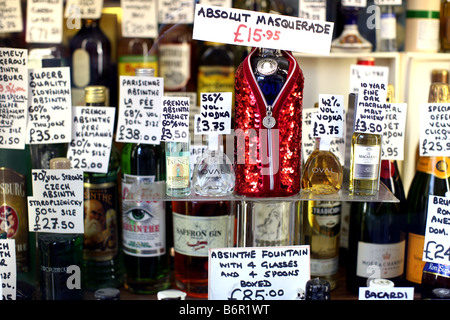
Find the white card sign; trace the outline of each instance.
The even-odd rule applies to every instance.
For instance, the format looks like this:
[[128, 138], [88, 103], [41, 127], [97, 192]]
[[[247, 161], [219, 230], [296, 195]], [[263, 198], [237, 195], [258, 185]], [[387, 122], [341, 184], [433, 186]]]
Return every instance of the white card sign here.
[[41, 1], [27, 0], [27, 13], [26, 36], [26, 43], [61, 43], [63, 35], [63, 0], [39, 0]]
[[450, 227], [448, 217], [450, 214], [450, 198], [430, 195], [428, 204], [427, 219], [425, 233], [425, 238], [423, 256], [422, 260], [425, 261], [441, 264], [450, 264], [450, 255], [448, 254], [450, 249]]
[[0, 9], [0, 33], [19, 32], [23, 32], [22, 8], [21, 4], [21, 0], [5, 0], [1, 2]]
[[157, 38], [158, 34], [157, 13], [156, 4], [157, 6], [157, 0], [121, 0], [122, 18], [122, 36], [126, 38]]
[[423, 103], [419, 105], [419, 130], [420, 128], [419, 136], [420, 140], [419, 144], [420, 150], [420, 156], [450, 156], [450, 137], [448, 128], [450, 128], [450, 103]]
[[87, 107], [77, 106], [72, 108], [73, 119], [72, 130], [72, 138], [68, 148], [67, 157], [71, 162], [72, 169], [80, 169], [86, 172], [106, 173], [108, 168], [113, 136], [115, 112], [115, 108], [109, 107], [97, 107], [91, 106]]
[[103, 0], [91, 0], [87, 1], [83, 0], [67, 0], [64, 14], [65, 18], [71, 18], [75, 17], [80, 18], [86, 18], [97, 19], [101, 18], [103, 5]]
[[409, 300], [414, 300], [414, 287], [391, 287], [387, 288], [365, 287], [359, 287], [359, 293], [358, 300], [371, 300], [386, 301]]
[[299, 17], [302, 18], [316, 20], [326, 20], [326, 0], [299, 0]]
[[[314, 113], [318, 113], [318, 109], [314, 108], [309, 108], [307, 109], [303, 109], [302, 126], [302, 155], [305, 160], [311, 155], [315, 148], [315, 140], [313, 136], [313, 126], [312, 121]], [[346, 165], [345, 164], [345, 136], [338, 138], [334, 137], [329, 139], [329, 150], [338, 157], [342, 166]], [[345, 119], [344, 120], [344, 127], [346, 126]]]
[[59, 68], [49, 68], [29, 69], [28, 110], [27, 139], [28, 144], [67, 143], [71, 141], [72, 119], [72, 104], [71, 95], [70, 72], [69, 66]]
[[185, 142], [189, 141], [189, 123], [190, 101], [190, 97], [181, 97], [172, 96], [168, 97], [163, 97], [161, 120], [161, 141]]
[[387, 109], [385, 115], [385, 120], [382, 141], [382, 159], [393, 160], [397, 160], [401, 161], [404, 157], [404, 138], [406, 118], [407, 107], [407, 103], [391, 103], [391, 109]]
[[215, 93], [200, 93], [200, 114], [196, 115], [194, 123], [195, 123], [194, 132], [196, 134], [203, 134], [207, 135], [211, 134], [218, 135], [231, 133], [231, 116], [232, 94], [231, 92], [217, 92]]
[[349, 84], [350, 88], [350, 92], [358, 95], [360, 87], [362, 81], [366, 81], [368, 79], [377, 79], [384, 83], [388, 83], [389, 69], [388, 67], [379, 66], [361, 65], [350, 65], [350, 80]]
[[384, 127], [385, 116], [386, 110], [391, 109], [391, 104], [386, 102], [387, 90], [387, 84], [384, 82], [377, 79], [367, 79], [366, 81], [362, 81], [361, 84], [358, 95], [357, 107], [355, 116], [354, 131], [360, 133], [377, 134], [382, 135]]
[[194, 1], [188, 0], [158, 0], [158, 22], [161, 24], [175, 24], [179, 23], [190, 24], [194, 21]]
[[16, 300], [16, 289], [17, 277], [15, 241], [14, 239], [0, 239], [0, 282], [1, 286], [0, 293], [0, 300]]
[[208, 260], [208, 300], [295, 300], [299, 294], [304, 292], [306, 283], [310, 278], [310, 246], [289, 246], [287, 247], [260, 247], [209, 249]]
[[47, 170], [39, 169], [33, 169], [31, 177], [33, 192], [33, 196], [28, 197], [29, 232], [71, 233], [84, 234], [84, 179], [82, 170], [52, 169]]
[[155, 144], [159, 144], [161, 136], [160, 119], [164, 88], [164, 79], [159, 77], [129, 76], [120, 76], [120, 96], [118, 122], [116, 136], [116, 141], [121, 142]]
[[28, 59], [27, 50], [23, 49], [0, 48], [0, 144], [0, 148], [13, 149], [25, 149], [28, 99]]
[[313, 137], [342, 137], [343, 135], [344, 114], [343, 103], [344, 99], [342, 95], [319, 94], [319, 101], [318, 112], [314, 113], [313, 118]]
[[[220, 42], [235, 45], [270, 48], [286, 50], [297, 52], [325, 55], [329, 56], [334, 25], [332, 22], [314, 20], [302, 19], [290, 16], [279, 15], [239, 9], [208, 6], [197, 4], [195, 10], [193, 36], [196, 40]], [[210, 28], [212, 24], [215, 28]]]

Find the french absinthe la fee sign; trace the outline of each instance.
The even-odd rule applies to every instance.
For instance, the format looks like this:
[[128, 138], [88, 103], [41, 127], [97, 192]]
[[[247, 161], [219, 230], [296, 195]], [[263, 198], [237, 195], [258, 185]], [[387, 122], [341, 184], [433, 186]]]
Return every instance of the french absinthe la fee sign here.
[[208, 300], [294, 300], [303, 296], [307, 282], [310, 278], [310, 248], [308, 244], [301, 246], [261, 247], [233, 248], [221, 248], [209, 249], [209, 255]]
[[193, 38], [197, 40], [218, 42], [235, 45], [258, 47], [277, 49], [310, 54], [329, 55], [334, 25], [332, 22], [303, 19], [295, 17], [269, 13], [264, 13], [246, 10], [237, 9], [204, 5], [197, 4], [195, 9], [193, 35]]

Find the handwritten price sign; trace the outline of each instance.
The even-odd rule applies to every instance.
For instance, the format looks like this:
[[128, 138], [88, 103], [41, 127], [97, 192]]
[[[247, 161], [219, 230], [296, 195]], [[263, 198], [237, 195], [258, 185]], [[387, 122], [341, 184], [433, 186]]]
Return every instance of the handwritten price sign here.
[[450, 104], [446, 103], [424, 103], [419, 106], [420, 122], [419, 121], [420, 135], [420, 156], [450, 156]]
[[343, 126], [344, 122], [343, 117], [343, 96], [339, 95], [331, 95], [319, 94], [319, 112], [313, 114], [313, 137], [343, 137]]
[[232, 92], [226, 92], [224, 93], [201, 93], [201, 99], [200, 114], [195, 116], [195, 123], [194, 134], [231, 134], [231, 106]]
[[[272, 48], [312, 54], [329, 55], [333, 31], [334, 24], [330, 22], [314, 20], [300, 19], [295, 17], [264, 13], [253, 11], [196, 4], [194, 20], [193, 38], [197, 40], [210, 41], [246, 46]], [[215, 28], [210, 28], [212, 23]]]

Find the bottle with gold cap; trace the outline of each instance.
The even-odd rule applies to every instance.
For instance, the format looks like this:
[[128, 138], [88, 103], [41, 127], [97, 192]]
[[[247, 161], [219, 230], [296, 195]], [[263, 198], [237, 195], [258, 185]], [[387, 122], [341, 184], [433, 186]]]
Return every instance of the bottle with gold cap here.
[[[424, 242], [427, 214], [429, 195], [442, 196], [448, 196], [450, 181], [450, 158], [445, 156], [419, 156], [415, 174], [410, 187], [407, 197], [407, 212], [408, 216], [407, 235], [406, 264], [406, 280], [408, 285], [415, 287], [417, 292], [421, 290], [422, 274], [425, 264], [422, 258], [424, 247]], [[430, 87], [429, 99], [428, 103], [446, 103], [449, 101], [447, 80], [448, 74], [446, 70], [441, 71], [433, 71], [432, 78], [433, 82]]]
[[[118, 185], [118, 175], [120, 168], [120, 154], [114, 143], [112, 143], [107, 173], [84, 172], [84, 177], [84, 231], [83, 254], [83, 284], [86, 289], [90, 290], [94, 290], [105, 287], [112, 287], [119, 288], [122, 284], [122, 272], [121, 261], [119, 251], [119, 221], [118, 216], [119, 212]], [[85, 102], [86, 106], [105, 106], [106, 96], [106, 88], [103, 86], [88, 86], [85, 90]]]

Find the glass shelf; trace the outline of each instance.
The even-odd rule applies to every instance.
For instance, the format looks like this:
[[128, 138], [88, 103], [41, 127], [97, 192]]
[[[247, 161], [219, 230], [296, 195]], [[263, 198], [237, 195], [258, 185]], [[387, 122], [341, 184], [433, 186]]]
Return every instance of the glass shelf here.
[[232, 194], [232, 195], [221, 197], [206, 197], [198, 196], [192, 193], [188, 196], [184, 197], [171, 197], [166, 195], [165, 190], [165, 181], [154, 182], [156, 183], [136, 185], [131, 187], [123, 201], [180, 201], [257, 201], [261, 202], [266, 201], [291, 201], [316, 200], [331, 201], [329, 200], [348, 202], [400, 202], [384, 184], [380, 182], [380, 187], [378, 193], [372, 196], [360, 196], [350, 195], [348, 189], [348, 183], [343, 185], [343, 186], [339, 192], [335, 194], [325, 195], [316, 195], [302, 190], [299, 194], [288, 197], [269, 197], [265, 198], [241, 196]]

